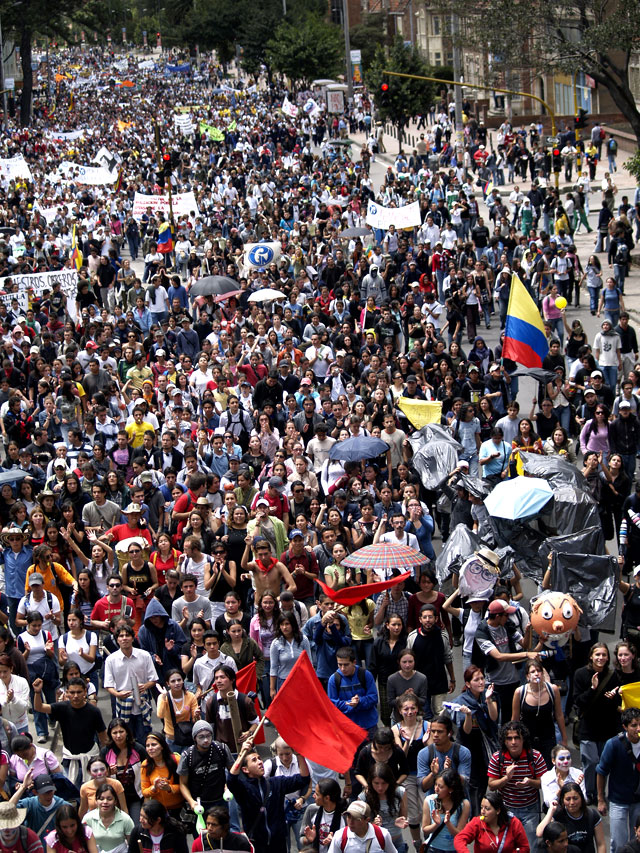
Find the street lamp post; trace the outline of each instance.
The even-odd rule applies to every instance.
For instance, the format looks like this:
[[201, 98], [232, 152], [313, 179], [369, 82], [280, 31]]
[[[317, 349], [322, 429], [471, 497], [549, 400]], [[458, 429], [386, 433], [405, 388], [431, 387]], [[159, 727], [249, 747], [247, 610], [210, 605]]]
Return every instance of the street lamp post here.
[[342, 0], [342, 12], [344, 35], [345, 54], [346, 74], [346, 82], [348, 89], [348, 98], [350, 102], [353, 98], [353, 83], [351, 65], [350, 45], [349, 22], [348, 0]]

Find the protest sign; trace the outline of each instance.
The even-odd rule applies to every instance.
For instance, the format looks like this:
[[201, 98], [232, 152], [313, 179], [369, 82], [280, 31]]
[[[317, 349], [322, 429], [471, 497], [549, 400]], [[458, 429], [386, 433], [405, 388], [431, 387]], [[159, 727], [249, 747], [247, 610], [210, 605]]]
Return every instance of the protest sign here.
[[[136, 192], [134, 196], [134, 202], [132, 212], [134, 219], [141, 219], [142, 215], [146, 213], [148, 206], [153, 214], [159, 211], [163, 213], [168, 217], [170, 209], [168, 195], [146, 195]], [[172, 194], [172, 202], [173, 212], [175, 216], [191, 215], [192, 213], [199, 214], [196, 200], [193, 192], [186, 192]]]
[[420, 209], [419, 202], [415, 202], [406, 206], [397, 208], [386, 208], [375, 202], [369, 201], [366, 220], [366, 223], [377, 229], [387, 230], [392, 223], [397, 229], [409, 228], [421, 225]]
[[0, 159], [0, 175], [8, 180], [19, 178], [24, 178], [31, 181], [33, 178], [31, 170], [21, 154], [12, 158], [4, 159]]
[[58, 172], [51, 177], [58, 182], [65, 180], [74, 180], [78, 183], [89, 185], [107, 185], [115, 183], [118, 178], [118, 172], [111, 172], [103, 167], [97, 167], [80, 165], [67, 161], [63, 161], [58, 168]]
[[77, 292], [78, 274], [76, 270], [68, 270], [54, 271], [30, 274], [21, 274], [0, 278], [0, 290], [6, 290], [17, 283], [19, 292], [25, 292], [32, 290], [35, 296], [41, 296], [45, 288], [53, 289], [54, 282], [60, 281], [62, 285], [62, 291], [66, 296], [75, 299]]

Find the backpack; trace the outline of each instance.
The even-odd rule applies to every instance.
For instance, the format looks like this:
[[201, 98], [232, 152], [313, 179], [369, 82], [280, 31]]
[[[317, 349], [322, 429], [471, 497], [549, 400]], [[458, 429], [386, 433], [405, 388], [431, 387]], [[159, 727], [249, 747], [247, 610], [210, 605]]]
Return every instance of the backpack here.
[[[386, 849], [385, 848], [385, 840], [384, 835], [381, 829], [378, 825], [372, 823], [371, 825], [373, 829], [378, 843], [382, 850]], [[340, 849], [341, 853], [344, 853], [347, 841], [348, 827], [345, 827], [342, 833], [340, 843]]]
[[628, 246], [624, 243], [617, 244], [618, 245], [615, 257], [615, 262], [618, 264], [626, 264], [628, 261], [629, 251]]
[[[459, 763], [460, 750], [461, 746], [459, 742], [453, 742], [453, 749], [451, 759], [452, 765]], [[428, 765], [430, 766], [436, 756], [435, 744], [431, 744], [427, 747], [428, 753]]]
[[247, 414], [241, 411], [238, 414], [238, 420], [233, 420], [230, 416], [229, 423], [229, 428], [233, 424], [238, 424], [241, 426], [240, 435], [234, 436], [245, 454], [248, 450], [249, 444], [250, 434], [245, 425], [244, 419]]
[[615, 155], [617, 153], [618, 147], [617, 141], [615, 139], [611, 139], [608, 145], [608, 149], [610, 153]]
[[[366, 689], [366, 671], [362, 666], [358, 666], [356, 672], [360, 686], [364, 689]], [[337, 692], [341, 690], [342, 676], [340, 672], [336, 672], [333, 677]]]
[[604, 140], [606, 135], [604, 129], [602, 128], [600, 128], [599, 135], [600, 140], [602, 141]]

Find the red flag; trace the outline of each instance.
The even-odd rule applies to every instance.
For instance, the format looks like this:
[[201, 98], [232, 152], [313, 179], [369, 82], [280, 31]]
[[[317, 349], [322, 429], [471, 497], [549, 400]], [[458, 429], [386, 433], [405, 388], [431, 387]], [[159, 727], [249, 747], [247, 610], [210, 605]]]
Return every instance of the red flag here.
[[307, 653], [303, 651], [289, 675], [264, 714], [276, 727], [280, 736], [295, 750], [316, 763], [340, 773], [346, 772], [351, 766], [355, 752], [367, 736], [366, 730], [355, 724], [331, 702], [316, 675]]
[[316, 580], [325, 593], [334, 601], [338, 604], [349, 606], [357, 603], [374, 594], [385, 590], [412, 577], [412, 573], [410, 571], [386, 581], [348, 587], [342, 589], [337, 591], [332, 589], [320, 580]]
[[[255, 661], [238, 671], [236, 675], [236, 689], [242, 693], [257, 692], [257, 685], [256, 664]], [[264, 729], [260, 729], [254, 743], [265, 743]], [[254, 702], [257, 718], [261, 718], [261, 710], [257, 697]]]

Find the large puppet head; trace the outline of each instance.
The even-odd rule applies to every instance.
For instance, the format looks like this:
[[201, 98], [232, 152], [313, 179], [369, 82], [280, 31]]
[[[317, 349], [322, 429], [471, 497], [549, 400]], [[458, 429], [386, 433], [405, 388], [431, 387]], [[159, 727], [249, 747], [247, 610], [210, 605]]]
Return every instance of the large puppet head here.
[[546, 591], [534, 599], [531, 604], [531, 623], [533, 628], [539, 636], [555, 636], [572, 632], [577, 628], [582, 611], [572, 596], [567, 593], [556, 591]]

